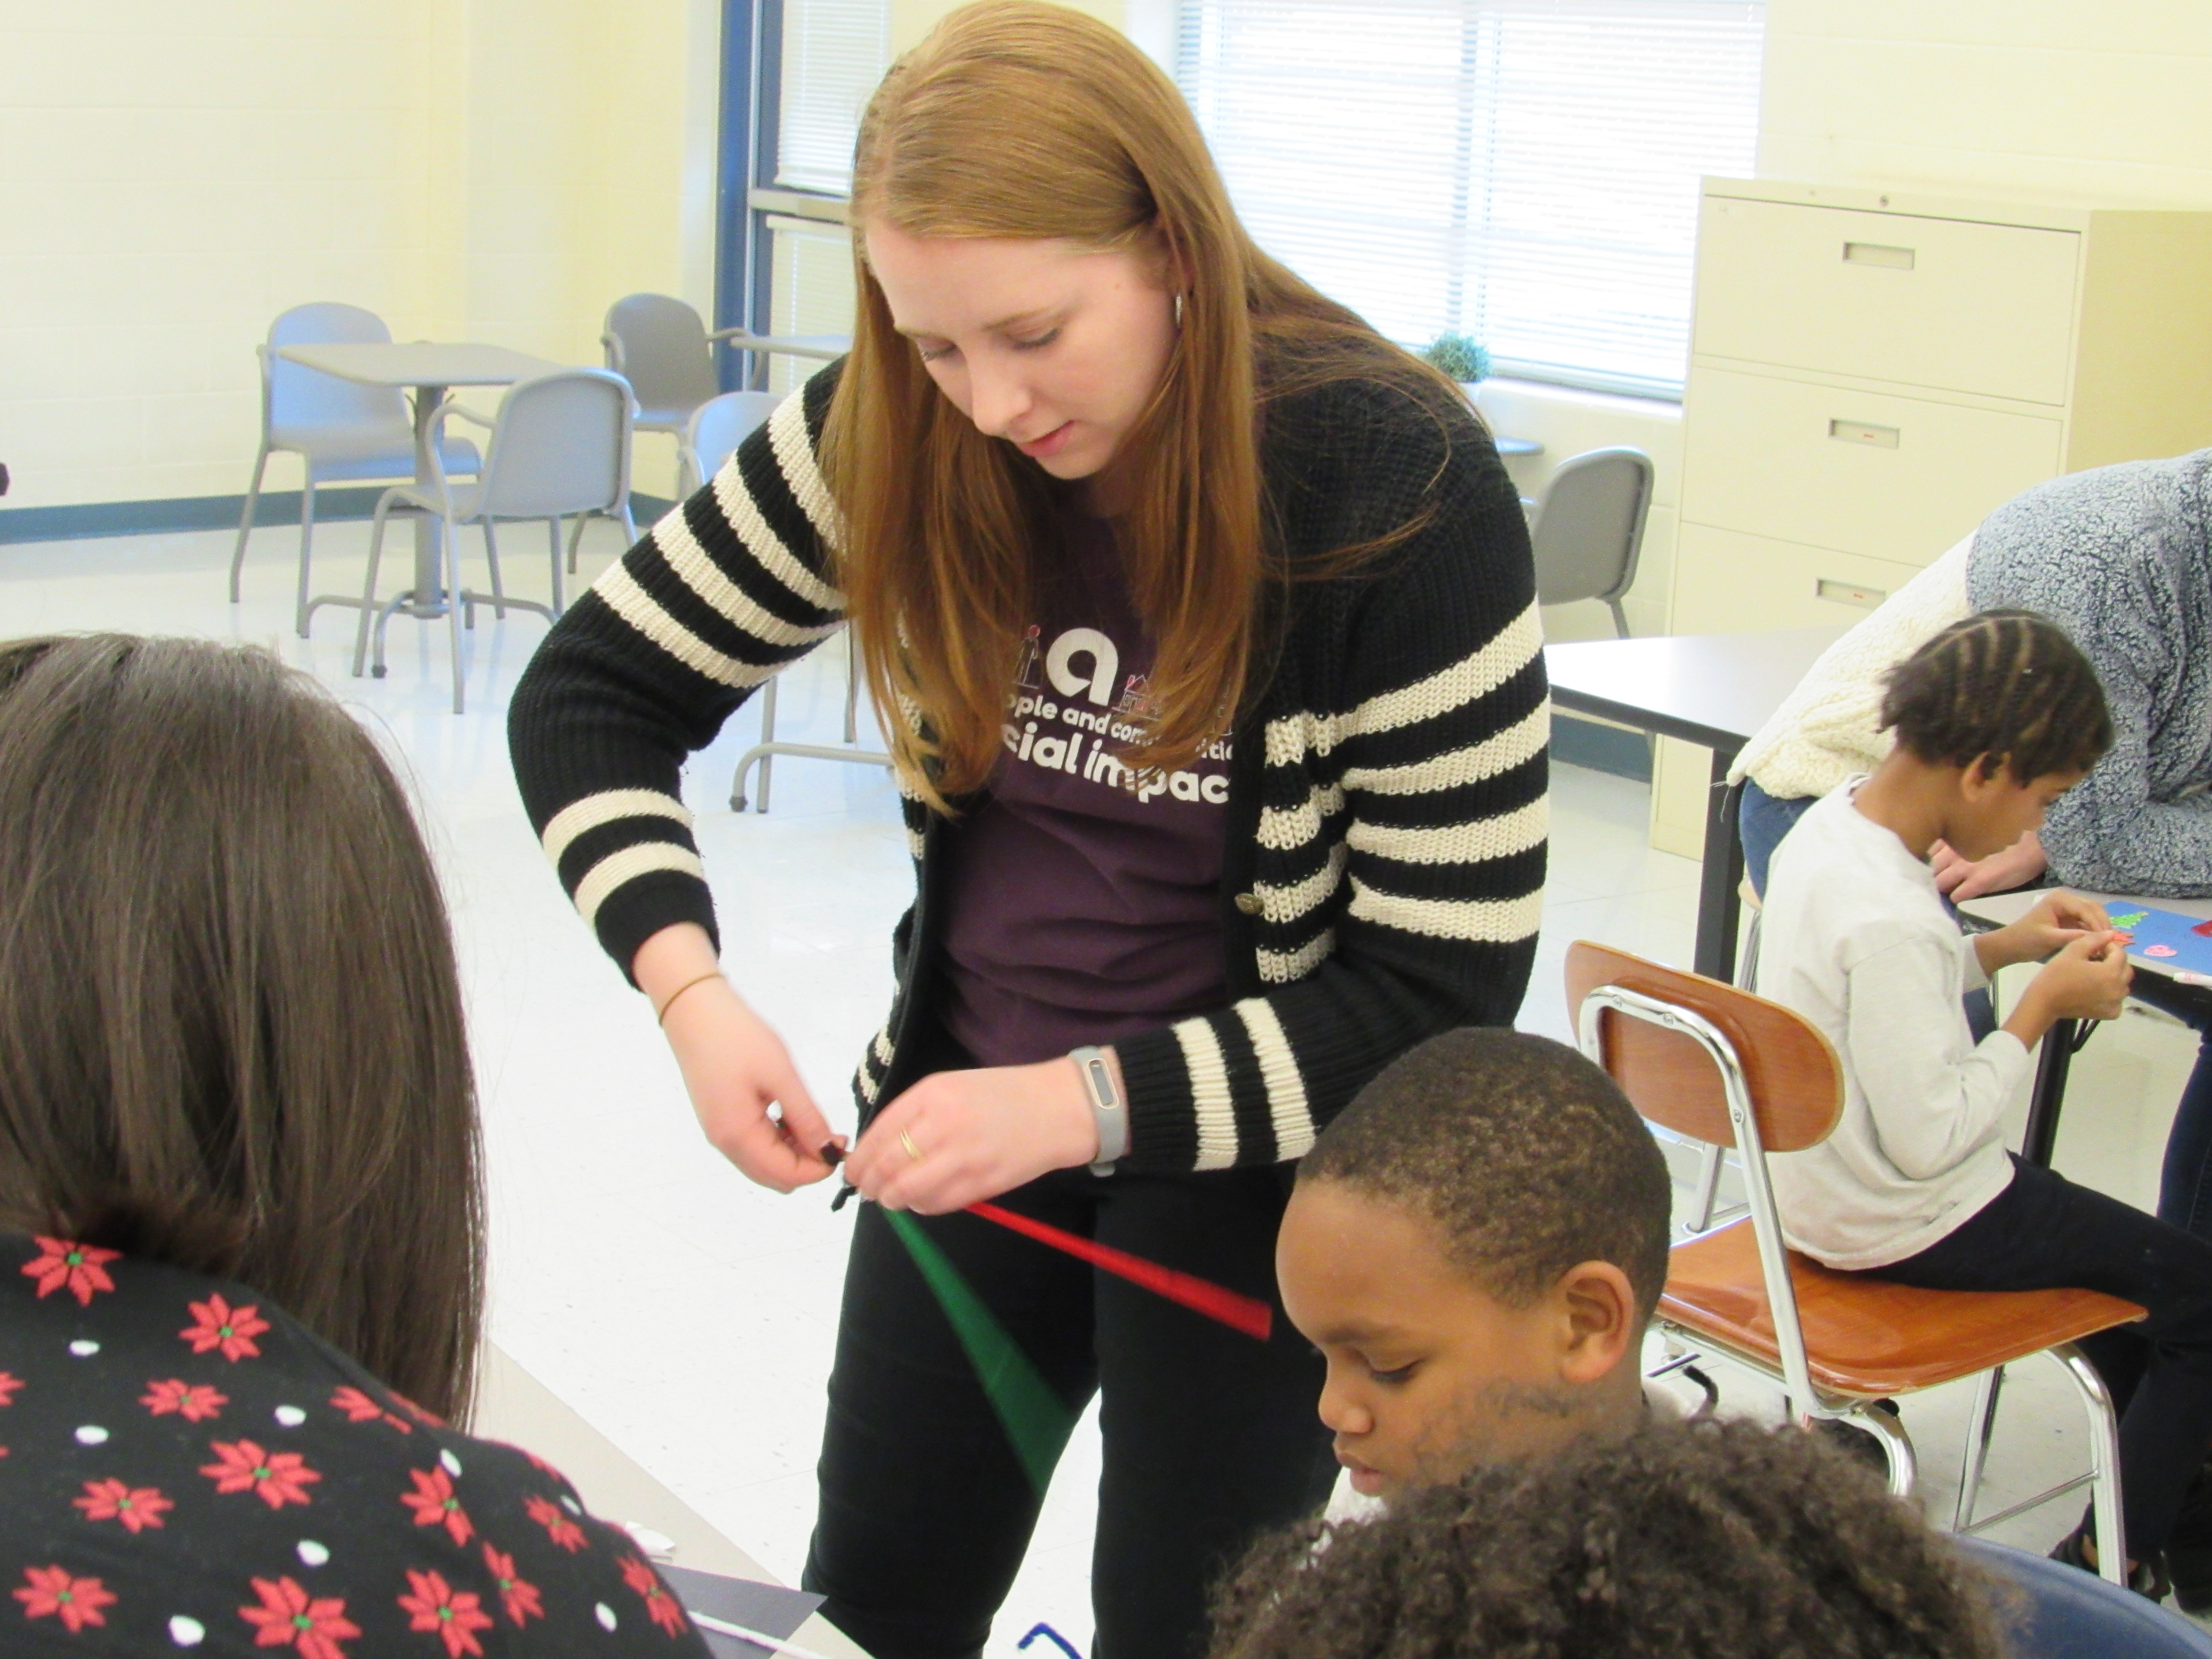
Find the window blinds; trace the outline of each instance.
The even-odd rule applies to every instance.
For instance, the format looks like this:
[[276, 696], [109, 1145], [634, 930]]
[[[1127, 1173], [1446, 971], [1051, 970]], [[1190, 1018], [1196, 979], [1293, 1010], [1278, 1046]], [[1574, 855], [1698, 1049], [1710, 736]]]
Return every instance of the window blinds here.
[[888, 0], [786, 0], [783, 9], [775, 183], [781, 186], [841, 195], [849, 191], [853, 155], [860, 114], [889, 64]]
[[1610, 390], [1679, 397], [1686, 362], [1699, 177], [1749, 172], [1756, 141], [1764, 0], [1182, 0], [1177, 70], [1248, 228], [1265, 248], [1395, 340], [1419, 348], [1449, 329], [1468, 333], [1489, 349], [1496, 372]]

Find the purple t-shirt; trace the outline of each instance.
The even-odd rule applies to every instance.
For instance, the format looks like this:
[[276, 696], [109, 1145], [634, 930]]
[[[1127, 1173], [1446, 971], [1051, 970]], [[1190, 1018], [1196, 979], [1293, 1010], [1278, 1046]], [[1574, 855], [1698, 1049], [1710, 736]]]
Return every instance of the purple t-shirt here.
[[1039, 617], [1023, 647], [1000, 757], [985, 801], [957, 824], [951, 838], [944, 1016], [949, 1031], [981, 1066], [1027, 1064], [1221, 1006], [1227, 1000], [1218, 899], [1231, 740], [1224, 734], [1186, 771], [1134, 774], [1115, 757], [1153, 716], [1147, 688], [1153, 645], [1136, 615], [1109, 521], [1069, 514], [1063, 518], [1064, 557], [1039, 579]]

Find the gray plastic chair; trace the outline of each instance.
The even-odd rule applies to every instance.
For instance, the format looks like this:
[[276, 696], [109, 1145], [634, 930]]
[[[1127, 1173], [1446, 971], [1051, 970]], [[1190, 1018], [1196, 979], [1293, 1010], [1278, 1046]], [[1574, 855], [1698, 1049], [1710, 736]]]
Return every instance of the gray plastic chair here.
[[[603, 369], [566, 369], [518, 382], [505, 392], [493, 422], [478, 483], [456, 486], [441, 477], [429, 489], [407, 483], [386, 491], [375, 508], [353, 672], [361, 674], [374, 633], [375, 677], [383, 678], [385, 626], [403, 604], [447, 605], [456, 714], [463, 711], [460, 629], [474, 626], [476, 605], [488, 602], [502, 620], [508, 608], [525, 609], [556, 619], [562, 611], [561, 520], [574, 518], [568, 550], [571, 564], [587, 517], [619, 519], [630, 542], [637, 539], [629, 507], [629, 451], [635, 410], [629, 386], [621, 376]], [[438, 595], [404, 592], [378, 608], [375, 590], [386, 523], [392, 511], [430, 512], [443, 520], [444, 562]], [[506, 596], [499, 568], [495, 521], [545, 520], [550, 555], [550, 605]], [[456, 526], [470, 523], [482, 525], [492, 584], [489, 598], [460, 588]], [[441, 423], [448, 413], [483, 422], [449, 400], [436, 413]]]
[[719, 394], [695, 409], [684, 429], [681, 444], [679, 490], [686, 497], [714, 475], [743, 441], [768, 420], [782, 398], [777, 393], [741, 391]]
[[[315, 490], [321, 483], [412, 477], [416, 471], [413, 430], [403, 393], [397, 388], [365, 386], [308, 368], [275, 355], [284, 346], [343, 343], [388, 343], [392, 337], [384, 321], [373, 312], [340, 302], [316, 302], [288, 309], [272, 322], [265, 343], [257, 349], [261, 371], [262, 437], [230, 566], [229, 600], [240, 602], [241, 568], [270, 454], [279, 450], [300, 454], [304, 465], [295, 629], [306, 638], [309, 623], [309, 569]], [[476, 447], [465, 438], [442, 439], [442, 464], [447, 475], [473, 475], [480, 464]]]
[[1647, 453], [1629, 447], [1590, 451], [1564, 461], [1552, 477], [1534, 519], [1532, 538], [1539, 602], [1547, 605], [1595, 599], [1609, 606], [1620, 637], [1630, 634], [1621, 599], [1633, 584], [1653, 489], [1653, 465]]
[[665, 432], [681, 438], [694, 411], [720, 391], [711, 349], [713, 341], [743, 331], [726, 331], [710, 336], [696, 308], [678, 298], [650, 293], [631, 295], [616, 301], [606, 314], [601, 338], [607, 368], [629, 380], [640, 410], [635, 425], [637, 430]]

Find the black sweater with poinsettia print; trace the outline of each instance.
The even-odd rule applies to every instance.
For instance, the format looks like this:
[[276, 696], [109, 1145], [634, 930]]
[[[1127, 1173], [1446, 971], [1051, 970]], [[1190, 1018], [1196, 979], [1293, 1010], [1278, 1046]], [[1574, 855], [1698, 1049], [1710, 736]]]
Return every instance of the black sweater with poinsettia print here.
[[704, 1659], [708, 1650], [672, 1593], [623, 1532], [587, 1516], [564, 1478], [523, 1450], [457, 1432], [391, 1390], [252, 1290], [82, 1243], [0, 1232], [0, 1654], [294, 1656], [298, 1659], [491, 1659], [491, 1656], [605, 1655], [611, 1659]]

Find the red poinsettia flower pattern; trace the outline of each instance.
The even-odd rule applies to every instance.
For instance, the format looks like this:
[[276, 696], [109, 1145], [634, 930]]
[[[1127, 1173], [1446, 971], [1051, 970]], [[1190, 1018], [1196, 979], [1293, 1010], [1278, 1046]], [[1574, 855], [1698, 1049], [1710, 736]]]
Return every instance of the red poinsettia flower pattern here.
[[180, 1414], [189, 1422], [210, 1421], [219, 1415], [221, 1407], [228, 1403], [228, 1397], [210, 1385], [193, 1385], [173, 1378], [149, 1381], [149, 1392], [139, 1400], [154, 1415]]
[[459, 1659], [459, 1655], [480, 1656], [484, 1652], [474, 1632], [492, 1627], [495, 1621], [482, 1609], [478, 1595], [453, 1589], [436, 1571], [423, 1572], [410, 1569], [406, 1574], [414, 1595], [398, 1597], [399, 1606], [410, 1614], [410, 1630], [437, 1633], [443, 1638], [448, 1659]]
[[293, 1646], [302, 1659], [348, 1659], [340, 1643], [362, 1634], [360, 1628], [344, 1616], [345, 1603], [341, 1597], [312, 1597], [294, 1578], [284, 1577], [274, 1581], [256, 1577], [251, 1581], [261, 1605], [239, 1608], [240, 1616], [257, 1629], [255, 1645], [261, 1647]]
[[306, 1505], [310, 1500], [305, 1486], [320, 1480], [320, 1474], [307, 1466], [301, 1455], [290, 1452], [268, 1452], [252, 1440], [241, 1439], [233, 1443], [210, 1443], [219, 1462], [202, 1467], [198, 1471], [216, 1480], [219, 1493], [254, 1492], [272, 1509], [282, 1508], [287, 1502]]
[[114, 1291], [115, 1285], [104, 1264], [118, 1259], [121, 1253], [75, 1242], [40, 1236], [35, 1238], [43, 1253], [21, 1267], [22, 1273], [37, 1280], [40, 1298], [64, 1289], [74, 1294], [82, 1305], [88, 1305], [94, 1293]]
[[23, 1380], [4, 1371], [0, 1371], [0, 1408], [12, 1404], [14, 1394], [24, 1386]]
[[586, 1538], [582, 1529], [552, 1502], [541, 1496], [532, 1496], [525, 1507], [529, 1518], [545, 1528], [552, 1542], [565, 1551], [574, 1553], [585, 1547]]
[[689, 1620], [681, 1605], [669, 1591], [653, 1568], [639, 1556], [624, 1556], [617, 1564], [626, 1583], [643, 1598], [652, 1620], [671, 1636], [679, 1635], [687, 1628]]
[[23, 1604], [27, 1618], [57, 1617], [70, 1634], [77, 1633], [88, 1626], [99, 1626], [106, 1624], [101, 1609], [115, 1603], [118, 1598], [96, 1577], [76, 1577], [65, 1568], [57, 1565], [25, 1569], [26, 1586], [14, 1590], [13, 1596]]
[[349, 1421], [356, 1423], [372, 1421], [379, 1418], [404, 1435], [413, 1432], [410, 1425], [401, 1418], [386, 1410], [373, 1399], [359, 1389], [349, 1385], [337, 1389], [329, 1403], [346, 1414]]
[[268, 1322], [258, 1316], [257, 1304], [233, 1309], [221, 1294], [211, 1294], [207, 1301], [188, 1304], [197, 1322], [178, 1334], [199, 1354], [219, 1349], [226, 1359], [234, 1362], [243, 1358], [258, 1357], [260, 1350], [252, 1339], [271, 1328]]
[[175, 1504], [155, 1487], [129, 1487], [122, 1480], [110, 1479], [86, 1482], [84, 1494], [72, 1500], [73, 1505], [83, 1510], [88, 1519], [94, 1521], [118, 1520], [134, 1535], [144, 1528], [163, 1527], [162, 1514]]
[[392, 1399], [410, 1416], [420, 1424], [434, 1428], [443, 1428], [447, 1426], [444, 1419], [422, 1407], [396, 1390], [387, 1390]]
[[455, 1545], [465, 1544], [474, 1534], [474, 1528], [455, 1493], [450, 1479], [442, 1468], [427, 1471], [410, 1471], [416, 1491], [401, 1494], [401, 1502], [414, 1511], [417, 1527], [444, 1525]]
[[529, 1619], [545, 1617], [538, 1588], [517, 1575], [513, 1557], [501, 1553], [488, 1542], [483, 1547], [486, 1567], [498, 1587], [507, 1617], [518, 1627], [525, 1626]]

